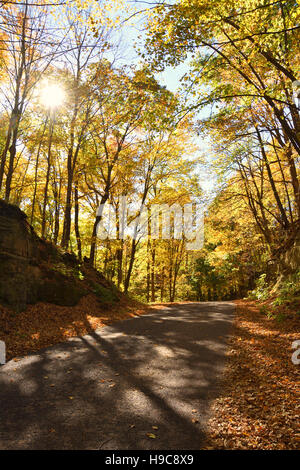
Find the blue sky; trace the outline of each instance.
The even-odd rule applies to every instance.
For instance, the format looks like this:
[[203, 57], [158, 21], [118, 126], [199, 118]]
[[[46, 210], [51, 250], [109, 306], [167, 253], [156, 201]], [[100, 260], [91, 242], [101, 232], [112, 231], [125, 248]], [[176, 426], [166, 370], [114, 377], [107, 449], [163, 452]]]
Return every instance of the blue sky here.
[[[139, 35], [143, 35], [142, 30], [143, 28], [141, 16], [135, 16], [131, 21], [129, 25], [127, 22], [122, 31], [122, 49], [124, 49], [126, 58], [125, 63], [138, 63], [141, 59], [138, 55], [134, 47], [134, 43]], [[175, 93], [179, 91], [181, 83], [180, 82], [181, 77], [188, 72], [189, 69], [188, 60], [175, 68], [171, 67], [167, 67], [163, 72], [157, 74], [156, 77], [160, 84], [167, 87], [171, 91]], [[209, 193], [215, 188], [216, 184], [213, 172], [205, 173], [203, 169], [199, 165], [199, 178], [203, 190]], [[210, 160], [209, 141], [200, 136], [196, 136], [195, 140], [200, 150], [200, 153], [205, 155], [208, 162]], [[199, 120], [208, 113], [202, 111], [199, 115]], [[132, 6], [132, 1], [128, 3]]]

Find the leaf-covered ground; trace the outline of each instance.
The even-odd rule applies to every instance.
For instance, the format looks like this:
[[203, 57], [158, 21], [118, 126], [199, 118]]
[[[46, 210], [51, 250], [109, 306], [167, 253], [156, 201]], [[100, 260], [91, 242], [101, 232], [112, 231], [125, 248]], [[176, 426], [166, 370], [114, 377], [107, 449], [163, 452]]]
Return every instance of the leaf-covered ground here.
[[[292, 342], [300, 339], [299, 314], [295, 311], [286, 311], [284, 320], [268, 318], [263, 308], [254, 302], [238, 301], [233, 332], [228, 351], [228, 363], [219, 399], [214, 400], [207, 441], [205, 449], [300, 449], [299, 421], [300, 415], [299, 388], [300, 366], [293, 364], [291, 358], [293, 351]], [[0, 306], [0, 339], [6, 341], [7, 359], [15, 358], [79, 335], [83, 335], [116, 321], [145, 313], [150, 310], [142, 304], [124, 299], [116, 305], [100, 307], [97, 297], [91, 294], [81, 299], [76, 307], [64, 307], [43, 303], [30, 306], [22, 313], [17, 314]], [[151, 308], [161, 308], [158, 304]]]
[[300, 415], [299, 386], [299, 365], [294, 365], [291, 358], [293, 352], [292, 342], [300, 339], [299, 316], [297, 309], [284, 312], [285, 320], [268, 319], [264, 310], [254, 302], [238, 301], [234, 329], [228, 353], [229, 358], [220, 397], [213, 403], [213, 413], [209, 425], [210, 432], [206, 448], [221, 449], [300, 449], [299, 419]]
[[42, 348], [47, 347], [66, 340], [71, 337], [84, 335], [92, 331], [117, 321], [142, 314], [147, 311], [147, 307], [137, 302], [123, 298], [118, 303], [110, 305], [101, 305], [96, 295], [90, 294], [81, 299], [76, 306], [68, 307], [64, 307], [47, 303], [39, 303], [28, 306], [24, 312], [16, 313], [6, 308], [0, 306], [0, 339], [6, 342], [7, 360], [33, 352], [37, 351]]

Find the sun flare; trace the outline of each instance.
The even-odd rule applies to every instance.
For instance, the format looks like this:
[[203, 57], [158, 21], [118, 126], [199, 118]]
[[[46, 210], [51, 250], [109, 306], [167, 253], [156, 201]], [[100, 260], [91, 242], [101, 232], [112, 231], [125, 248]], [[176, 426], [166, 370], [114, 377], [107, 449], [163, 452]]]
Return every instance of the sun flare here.
[[44, 86], [44, 87], [41, 91], [40, 96], [40, 100], [41, 104], [47, 108], [52, 109], [56, 108], [61, 105], [64, 101], [65, 97], [65, 95], [64, 91], [61, 86], [54, 84], [48, 84]]

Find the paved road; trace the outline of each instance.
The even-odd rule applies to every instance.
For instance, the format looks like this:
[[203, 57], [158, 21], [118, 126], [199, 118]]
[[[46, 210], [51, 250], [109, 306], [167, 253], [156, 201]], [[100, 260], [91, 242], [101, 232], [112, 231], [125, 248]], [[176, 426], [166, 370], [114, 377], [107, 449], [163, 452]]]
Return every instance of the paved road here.
[[[235, 305], [225, 302], [170, 304], [159, 310], [155, 310], [146, 315], [117, 323], [99, 330], [91, 335], [73, 339], [28, 356], [17, 362], [11, 361], [0, 367], [0, 449], [200, 449], [204, 436], [205, 425], [209, 412], [209, 402], [218, 392], [218, 380], [224, 366], [226, 347]], [[156, 439], [147, 438], [147, 433], [155, 433]]]

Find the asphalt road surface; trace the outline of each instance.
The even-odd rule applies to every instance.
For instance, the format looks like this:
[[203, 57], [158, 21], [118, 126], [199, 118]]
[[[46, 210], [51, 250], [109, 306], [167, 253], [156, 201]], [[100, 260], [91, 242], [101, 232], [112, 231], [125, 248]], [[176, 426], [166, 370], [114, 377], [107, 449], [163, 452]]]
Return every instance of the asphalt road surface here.
[[[227, 302], [205, 302], [167, 305], [162, 310], [155, 310], [146, 315], [116, 323], [83, 337], [78, 337], [30, 355], [17, 362], [12, 360], [0, 368], [0, 449], [153, 449], [200, 449], [204, 441], [205, 429], [211, 401], [217, 395], [221, 385], [220, 379], [225, 363], [227, 344], [234, 312], [234, 304]], [[156, 438], [148, 437], [149, 432]]]

